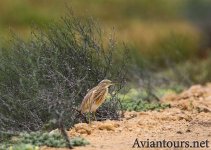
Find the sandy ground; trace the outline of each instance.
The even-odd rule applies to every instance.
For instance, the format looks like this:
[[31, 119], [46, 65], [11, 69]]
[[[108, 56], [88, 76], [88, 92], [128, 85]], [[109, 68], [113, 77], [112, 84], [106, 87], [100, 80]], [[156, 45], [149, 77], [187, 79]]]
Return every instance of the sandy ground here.
[[[190, 141], [190, 145], [192, 145], [192, 141], [199, 141], [204, 148], [191, 148], [196, 150], [204, 149], [211, 150], [211, 83], [203, 87], [199, 85], [194, 86], [178, 95], [167, 95], [162, 99], [162, 103], [170, 103], [172, 107], [164, 110], [159, 111], [137, 112], [126, 112], [124, 117], [122, 121], [113, 121], [107, 120], [103, 122], [94, 122], [90, 125], [82, 123], [76, 125], [67, 133], [71, 136], [77, 136], [79, 135], [87, 139], [91, 144], [84, 147], [75, 147], [74, 150], [113, 150], [152, 149], [192, 149], [190, 148], [146, 148], [140, 147], [139, 149], [136, 141], [135, 148], [133, 148], [136, 138], [139, 141], [164, 141], [162, 140], [171, 141]], [[43, 150], [49, 150], [52, 148], [43, 148]], [[141, 146], [140, 142], [137, 143]], [[206, 148], [207, 145], [210, 148]]]

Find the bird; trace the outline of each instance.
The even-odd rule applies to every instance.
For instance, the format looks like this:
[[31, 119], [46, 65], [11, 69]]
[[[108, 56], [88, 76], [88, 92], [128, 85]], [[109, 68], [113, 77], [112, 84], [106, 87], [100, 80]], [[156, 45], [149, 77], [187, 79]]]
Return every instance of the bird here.
[[96, 86], [90, 90], [88, 92], [83, 99], [82, 103], [81, 104], [79, 109], [81, 112], [82, 113], [88, 113], [89, 125], [91, 122], [90, 117], [91, 111], [92, 113], [93, 111], [95, 120], [96, 120], [96, 116], [95, 115], [96, 111], [102, 104], [106, 99], [106, 97], [108, 93], [108, 89], [111, 85], [116, 84], [110, 80], [106, 79], [104, 79]]

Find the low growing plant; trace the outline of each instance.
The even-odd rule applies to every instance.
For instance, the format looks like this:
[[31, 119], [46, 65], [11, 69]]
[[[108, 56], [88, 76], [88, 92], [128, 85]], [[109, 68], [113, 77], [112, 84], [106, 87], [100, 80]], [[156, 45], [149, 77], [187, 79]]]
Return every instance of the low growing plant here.
[[[162, 104], [158, 101], [151, 99], [151, 101], [147, 101], [148, 97], [148, 95], [147, 91], [135, 89], [130, 89], [129, 92], [124, 95], [119, 94], [119, 96], [121, 99], [121, 103], [123, 110], [132, 111], [141, 111], [154, 110], [158, 110], [168, 108], [171, 106], [168, 104]], [[156, 94], [156, 95], [163, 96], [164, 93], [166, 94], [169, 93], [173, 93], [173, 91], [167, 90], [164, 92], [164, 91], [160, 89]]]
[[139, 101], [122, 101], [122, 105], [124, 110], [131, 111], [142, 111], [155, 110], [159, 110], [167, 108], [171, 107], [170, 106], [170, 104], [163, 104], [156, 102], [148, 102], [141, 100], [137, 100]]
[[30, 144], [16, 144], [18, 145], [11, 146], [8, 148], [6, 149], [11, 150], [39, 150], [39, 147], [38, 146], [34, 146]]
[[[59, 133], [55, 133], [39, 132], [32, 132], [30, 133], [22, 133], [18, 136], [14, 138], [16, 138], [16, 140], [11, 140], [4, 144], [0, 146], [0, 150], [3, 149], [20, 150], [38, 150], [39, 147], [44, 146], [61, 148], [68, 147], [68, 146], [63, 136], [58, 132]], [[71, 145], [74, 146], [84, 146], [88, 144], [89, 144], [89, 142], [83, 138], [79, 137], [76, 137], [71, 140]]]

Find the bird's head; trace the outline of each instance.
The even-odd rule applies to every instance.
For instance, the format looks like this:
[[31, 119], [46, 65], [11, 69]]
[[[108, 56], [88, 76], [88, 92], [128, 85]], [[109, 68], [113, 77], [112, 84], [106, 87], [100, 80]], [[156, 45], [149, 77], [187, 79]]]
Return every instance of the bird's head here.
[[116, 83], [114, 83], [110, 80], [106, 79], [102, 80], [98, 85], [100, 86], [104, 86], [108, 87], [114, 84]]

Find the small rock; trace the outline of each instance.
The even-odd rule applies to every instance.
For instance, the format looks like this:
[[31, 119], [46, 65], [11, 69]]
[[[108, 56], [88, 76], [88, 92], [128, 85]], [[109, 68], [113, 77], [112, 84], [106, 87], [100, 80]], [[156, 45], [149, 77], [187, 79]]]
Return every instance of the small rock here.
[[114, 131], [115, 130], [115, 126], [113, 124], [109, 123], [104, 123], [106, 124], [102, 124], [98, 127], [101, 131], [102, 130]]
[[84, 129], [80, 129], [76, 131], [81, 134], [85, 134], [90, 135], [91, 134], [91, 130]]
[[128, 112], [124, 114], [125, 119], [127, 120], [137, 117], [137, 112], [133, 111], [132, 112]]
[[88, 124], [82, 123], [78, 123], [80, 124], [76, 124], [74, 127], [75, 131], [78, 133], [82, 134], [86, 134], [90, 135], [91, 133], [91, 129]]
[[192, 120], [192, 117], [188, 115], [180, 115], [179, 117], [178, 115], [178, 120], [183, 120], [183, 119], [189, 122]]
[[128, 128], [129, 131], [132, 131], [134, 129], [132, 128]]

